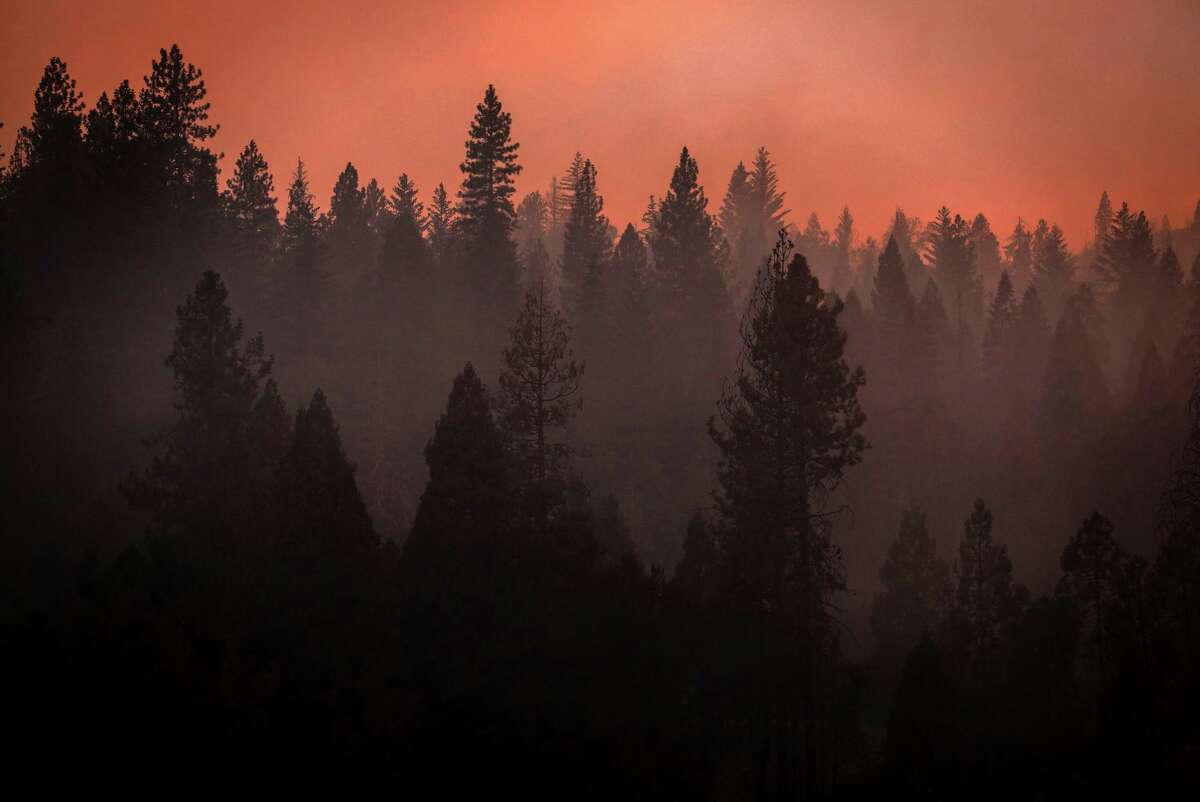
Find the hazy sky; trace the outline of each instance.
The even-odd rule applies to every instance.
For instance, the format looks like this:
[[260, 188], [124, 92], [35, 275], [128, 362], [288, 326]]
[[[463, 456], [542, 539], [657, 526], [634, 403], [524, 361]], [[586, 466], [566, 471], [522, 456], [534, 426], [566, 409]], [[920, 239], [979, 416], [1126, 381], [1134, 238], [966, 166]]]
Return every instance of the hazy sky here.
[[349, 161], [390, 189], [400, 171], [412, 174], [426, 197], [439, 180], [456, 190], [467, 124], [488, 82], [496, 84], [521, 146], [520, 194], [544, 187], [578, 149], [596, 163], [608, 213], [617, 225], [640, 218], [648, 194], [662, 195], [682, 144], [695, 153], [714, 213], [735, 162], [750, 159], [760, 143], [772, 151], [795, 223], [815, 210], [829, 229], [844, 203], [850, 205], [862, 235], [880, 233], [897, 204], [927, 220], [941, 203], [965, 214], [984, 211], [1003, 236], [1019, 216], [1061, 223], [1076, 248], [1088, 235], [1100, 190], [1180, 225], [1190, 219], [1200, 188], [1200, 0], [1172, 2], [686, 2], [299, 2], [70, 2], [0, 0], [0, 139], [9, 153], [14, 130], [28, 118], [38, 77], [51, 54], [64, 58], [89, 103], [127, 76], [139, 84], [158, 48], [174, 42], [205, 72], [225, 170], [247, 140], [254, 137], [268, 157], [281, 194], [298, 155], [311, 167], [314, 193], [325, 209], [336, 173]]

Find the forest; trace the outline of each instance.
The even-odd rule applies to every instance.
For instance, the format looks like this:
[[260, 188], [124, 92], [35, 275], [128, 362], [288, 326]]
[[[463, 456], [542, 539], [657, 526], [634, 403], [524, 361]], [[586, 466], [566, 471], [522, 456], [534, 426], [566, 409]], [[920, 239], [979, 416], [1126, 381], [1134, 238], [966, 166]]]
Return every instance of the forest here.
[[822, 218], [792, 211], [767, 146], [735, 165], [699, 165], [687, 148], [644, 183], [648, 201], [640, 221], [605, 216], [603, 165], [569, 152], [550, 184], [519, 193], [521, 128], [490, 84], [463, 114], [464, 154], [436, 187], [361, 175], [349, 160], [332, 188], [312, 187], [304, 162], [272, 163], [252, 140], [232, 158], [215, 151], [204, 75], [175, 45], [154, 55], [145, 76], [85, 101], [63, 59], [50, 58], [0, 175], [0, 302], [5, 531], [0, 542], [0, 660], [10, 771], [48, 784], [138, 789], [329, 788], [587, 799], [1069, 799], [1200, 787], [1200, 213], [1180, 226], [1088, 186], [1077, 193], [1098, 200], [1092, 238], [1074, 243], [1038, 213], [996, 226], [977, 210], [896, 211], [885, 232], [860, 231], [848, 206]]

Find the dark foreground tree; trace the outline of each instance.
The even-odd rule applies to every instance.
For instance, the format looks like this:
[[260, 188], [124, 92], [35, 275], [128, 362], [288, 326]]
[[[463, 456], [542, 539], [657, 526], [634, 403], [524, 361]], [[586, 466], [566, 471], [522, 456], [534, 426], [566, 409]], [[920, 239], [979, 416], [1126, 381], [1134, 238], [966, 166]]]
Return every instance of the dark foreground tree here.
[[[781, 231], [777, 246], [758, 276], [741, 328], [742, 354], [709, 431], [721, 452], [717, 500], [719, 544], [718, 590], [734, 670], [743, 678], [745, 730], [756, 755], [760, 795], [771, 785], [783, 796], [814, 790], [833, 767], [813, 737], [814, 727], [830, 713], [821, 703], [818, 689], [836, 673], [838, 650], [832, 595], [845, 587], [841, 554], [831, 537], [829, 497], [868, 445], [860, 432], [865, 419], [856, 395], [864, 382], [862, 370], [849, 368], [842, 357], [847, 337], [837, 325], [843, 302], [823, 292], [802, 255], [792, 253], [792, 244]], [[766, 777], [773, 765], [775, 778]]]

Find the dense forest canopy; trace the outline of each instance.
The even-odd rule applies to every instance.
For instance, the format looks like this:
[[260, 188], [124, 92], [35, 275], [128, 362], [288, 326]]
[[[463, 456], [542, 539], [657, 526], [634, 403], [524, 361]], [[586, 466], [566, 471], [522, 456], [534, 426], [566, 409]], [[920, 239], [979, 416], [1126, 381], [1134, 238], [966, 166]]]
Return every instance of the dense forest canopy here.
[[782, 184], [766, 145], [735, 165], [700, 165], [687, 147], [644, 184], [649, 199], [640, 220], [609, 219], [604, 165], [577, 151], [546, 187], [522, 185], [521, 127], [491, 84], [468, 117], [463, 160], [435, 187], [419, 187], [410, 175], [366, 177], [348, 160], [331, 188], [314, 187], [304, 162], [277, 164], [251, 140], [222, 167], [203, 73], [175, 46], [159, 51], [141, 82], [124, 81], [86, 104], [64, 60], [50, 59], [0, 177], [0, 281], [6, 457], [0, 619], [9, 706], [37, 761], [48, 738], [81, 767], [137, 764], [143, 776], [187, 771], [326, 779], [515, 788], [575, 797], [790, 798], [1044, 794], [1058, 796], [1195, 780], [1200, 650], [1200, 211], [1181, 228], [1101, 191], [1091, 238], [1071, 244], [1052, 219], [991, 220], [977, 209], [896, 210], [885, 231], [862, 231], [847, 204], [825, 222]]

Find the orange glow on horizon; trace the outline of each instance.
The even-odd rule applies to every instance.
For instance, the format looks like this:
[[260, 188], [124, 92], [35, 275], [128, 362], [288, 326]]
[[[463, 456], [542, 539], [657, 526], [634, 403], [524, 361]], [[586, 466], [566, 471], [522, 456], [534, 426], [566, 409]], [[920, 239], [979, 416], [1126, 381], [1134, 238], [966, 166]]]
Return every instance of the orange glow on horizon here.
[[52, 54], [65, 59], [89, 106], [124, 77], [139, 85], [159, 47], [178, 41], [188, 59], [204, 70], [225, 173], [245, 142], [254, 137], [270, 162], [280, 196], [299, 156], [310, 167], [315, 197], [325, 209], [336, 175], [348, 160], [389, 190], [402, 170], [414, 176], [425, 200], [439, 180], [456, 190], [467, 124], [486, 84], [494, 83], [512, 117], [523, 166], [517, 196], [546, 186], [578, 150], [597, 164], [607, 212], [617, 228], [639, 219], [649, 194], [662, 195], [682, 144], [694, 151], [714, 214], [733, 166], [764, 144], [773, 152], [793, 222], [801, 227], [814, 209], [828, 229], [846, 203], [855, 215], [859, 238], [881, 234], [896, 205], [927, 221], [942, 203], [967, 216], [983, 210], [1003, 241], [1019, 216], [1059, 223], [1076, 250], [1091, 236], [1091, 217], [1101, 190], [1144, 210], [1156, 224], [1165, 211], [1177, 227], [1189, 221], [1200, 190], [1200, 63], [1193, 54], [1200, 28], [1200, 5], [1185, 0], [1131, 5], [1113, 2], [843, 3], [630, 3], [209, 3], [182, 8], [124, 0], [104, 4], [72, 1], [7, 3], [0, 43], [0, 141], [10, 153], [14, 131], [28, 119], [40, 71]]

